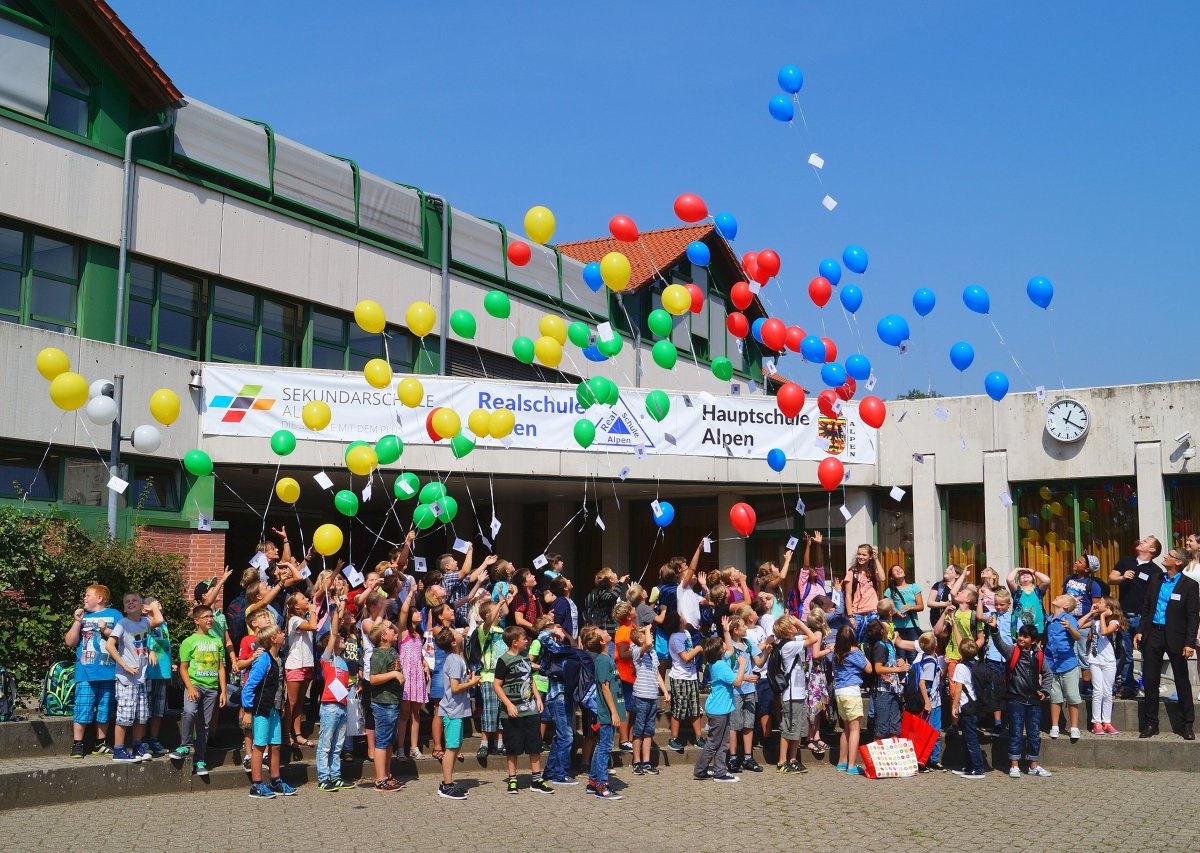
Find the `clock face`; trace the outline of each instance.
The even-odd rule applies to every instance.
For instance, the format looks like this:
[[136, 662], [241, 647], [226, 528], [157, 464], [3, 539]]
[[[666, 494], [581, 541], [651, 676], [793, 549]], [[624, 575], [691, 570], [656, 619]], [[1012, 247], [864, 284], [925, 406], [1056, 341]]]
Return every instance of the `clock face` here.
[[1066, 398], [1053, 402], [1046, 415], [1046, 428], [1048, 433], [1057, 440], [1064, 442], [1072, 442], [1082, 439], [1087, 432], [1090, 424], [1089, 415], [1085, 407], [1079, 402], [1073, 399]]

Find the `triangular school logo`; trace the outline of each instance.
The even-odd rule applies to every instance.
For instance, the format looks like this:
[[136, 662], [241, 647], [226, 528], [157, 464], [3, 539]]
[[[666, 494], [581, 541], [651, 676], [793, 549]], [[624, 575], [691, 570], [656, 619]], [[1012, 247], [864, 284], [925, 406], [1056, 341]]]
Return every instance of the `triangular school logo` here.
[[622, 400], [597, 423], [597, 444], [613, 446], [636, 447], [641, 446], [652, 448], [655, 444]]

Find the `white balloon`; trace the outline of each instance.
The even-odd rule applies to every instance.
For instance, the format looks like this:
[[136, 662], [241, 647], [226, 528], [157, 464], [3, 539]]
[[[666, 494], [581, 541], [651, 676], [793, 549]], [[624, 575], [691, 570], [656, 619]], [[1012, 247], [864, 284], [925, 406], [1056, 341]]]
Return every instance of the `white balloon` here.
[[132, 442], [135, 450], [142, 453], [152, 453], [158, 450], [162, 441], [160, 432], [154, 425], [140, 425], [133, 431]]
[[113, 387], [113, 381], [110, 379], [99, 379], [92, 382], [89, 387], [89, 399], [93, 399], [104, 394], [107, 389], [111, 395]]
[[86, 405], [85, 413], [89, 420], [94, 424], [101, 426], [111, 425], [117, 417], [118, 409], [115, 400], [106, 396], [93, 396]]

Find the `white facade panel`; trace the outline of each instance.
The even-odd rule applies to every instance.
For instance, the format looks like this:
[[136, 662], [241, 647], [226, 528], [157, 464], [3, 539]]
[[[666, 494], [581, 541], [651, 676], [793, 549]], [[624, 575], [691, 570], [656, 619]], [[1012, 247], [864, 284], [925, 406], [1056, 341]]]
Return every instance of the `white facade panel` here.
[[524, 267], [508, 263], [508, 276], [510, 280], [553, 299], [560, 299], [557, 255], [554, 251], [542, 245], [514, 235], [510, 231], [509, 238], [510, 243], [519, 238], [529, 244], [531, 251], [531, 260]]
[[134, 188], [134, 208], [130, 251], [215, 275], [220, 269], [222, 224], [224, 196], [220, 194], [154, 170], [137, 167]]
[[360, 244], [355, 240], [313, 228], [310, 237], [310, 253], [306, 273], [308, 293], [316, 294], [314, 301], [338, 307], [353, 307], [356, 297], [360, 270], [359, 257]]
[[562, 293], [562, 298], [565, 302], [578, 307], [600, 318], [601, 322], [608, 317], [608, 289], [602, 286], [599, 291], [593, 292], [583, 280], [584, 263], [560, 254]]
[[351, 292], [342, 296], [341, 306], [351, 310], [358, 300], [371, 299], [381, 303], [389, 322], [403, 325], [407, 306], [415, 301], [428, 301], [437, 311], [440, 303], [440, 271], [370, 246], [359, 245], [357, 293]]
[[306, 224], [228, 197], [224, 206], [222, 226], [221, 275], [234, 280], [317, 301], [326, 301], [329, 294], [312, 291], [309, 279], [311, 229]]

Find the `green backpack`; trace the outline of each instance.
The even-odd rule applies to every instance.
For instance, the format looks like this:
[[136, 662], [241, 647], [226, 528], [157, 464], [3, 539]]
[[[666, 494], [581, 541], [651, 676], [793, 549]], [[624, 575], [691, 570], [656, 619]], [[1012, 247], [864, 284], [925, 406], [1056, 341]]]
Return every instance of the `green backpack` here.
[[39, 706], [41, 713], [50, 716], [72, 716], [75, 693], [75, 681], [74, 677], [75, 663], [71, 661], [61, 661], [52, 665], [44, 678]]

